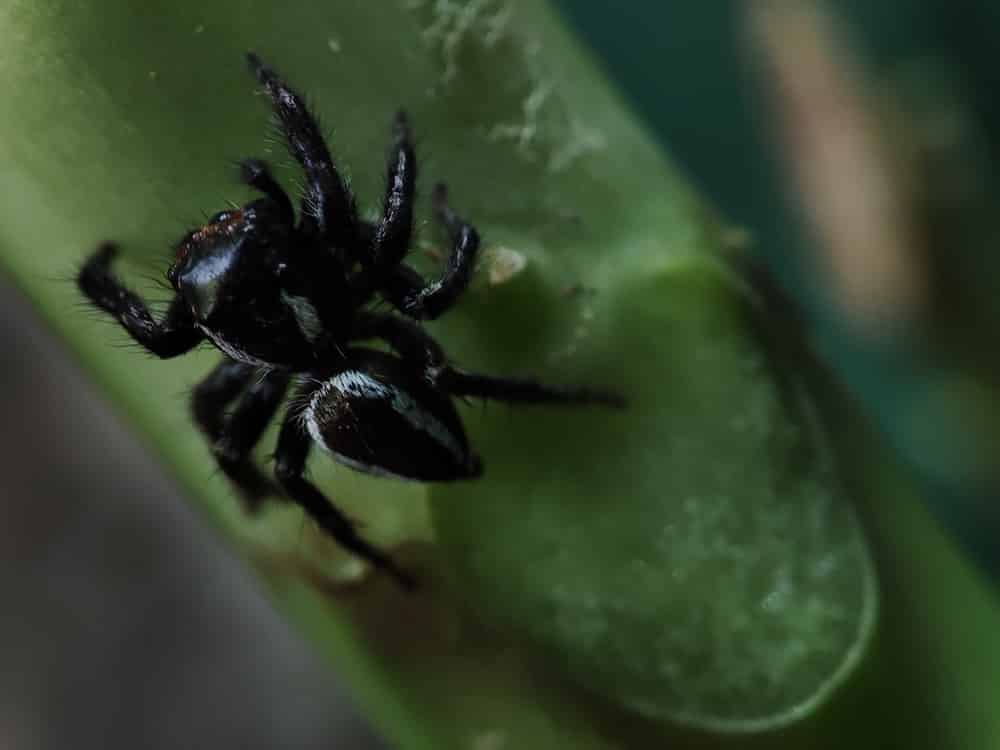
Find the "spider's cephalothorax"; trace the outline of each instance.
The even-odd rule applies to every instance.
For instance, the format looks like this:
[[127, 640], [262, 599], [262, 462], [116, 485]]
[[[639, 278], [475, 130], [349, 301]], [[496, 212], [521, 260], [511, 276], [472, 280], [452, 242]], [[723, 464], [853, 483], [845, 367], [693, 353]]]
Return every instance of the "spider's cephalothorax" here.
[[[109, 271], [115, 247], [104, 243], [80, 268], [78, 286], [94, 305], [114, 316], [137, 343], [161, 358], [179, 356], [207, 339], [227, 356], [193, 391], [192, 408], [195, 420], [210, 441], [218, 463], [252, 506], [269, 493], [283, 495], [297, 504], [344, 547], [408, 584], [412, 579], [387, 556], [361, 538], [350, 523], [304, 475], [307, 454], [314, 441], [345, 465], [368, 473], [424, 481], [442, 481], [477, 477], [483, 469], [470, 445], [451, 397], [473, 396], [510, 402], [622, 405], [617, 395], [599, 390], [547, 386], [530, 379], [501, 378], [464, 372], [450, 365], [440, 347], [416, 321], [438, 317], [456, 301], [471, 280], [479, 243], [475, 230], [452, 211], [442, 184], [433, 189], [433, 211], [451, 238], [451, 252], [441, 276], [430, 283], [404, 262], [412, 232], [416, 163], [407, 120], [401, 112], [395, 117], [382, 216], [374, 225], [361, 221], [313, 117], [295, 92], [251, 52], [249, 67], [268, 95], [290, 152], [306, 174], [298, 221], [291, 200], [260, 160], [247, 160], [241, 164], [241, 180], [265, 195], [241, 208], [222, 212], [181, 240], [167, 277], [176, 294], [161, 319], [154, 319], [144, 302]], [[251, 452], [283, 401], [293, 375], [303, 382], [284, 417], [275, 452], [275, 486], [252, 463]], [[374, 312], [369, 302], [387, 301], [397, 313]], [[357, 345], [366, 340], [382, 341], [392, 353]]]

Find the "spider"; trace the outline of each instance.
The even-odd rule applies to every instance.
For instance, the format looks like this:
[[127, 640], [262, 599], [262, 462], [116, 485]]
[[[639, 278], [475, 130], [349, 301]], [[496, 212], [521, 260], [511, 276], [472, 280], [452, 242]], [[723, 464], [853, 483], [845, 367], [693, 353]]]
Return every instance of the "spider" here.
[[[373, 224], [359, 218], [352, 195], [339, 174], [317, 123], [300, 96], [253, 52], [247, 55], [249, 68], [269, 98], [284, 141], [306, 176], [296, 224], [294, 205], [262, 160], [241, 161], [240, 180], [264, 195], [238, 209], [220, 212], [181, 239], [166, 276], [175, 294], [162, 317], [156, 320], [143, 300], [110, 271], [117, 247], [104, 242], [82, 266], [76, 279], [80, 290], [95, 306], [114, 317], [137, 344], [162, 359], [183, 355], [207, 339], [226, 356], [194, 389], [191, 400], [192, 417], [209, 442], [215, 459], [252, 511], [267, 495], [283, 496], [298, 504], [325, 532], [353, 554], [394, 576], [406, 588], [415, 580], [382, 551], [363, 539], [348, 519], [303, 474], [313, 442], [350, 468], [371, 474], [421, 481], [472, 479], [482, 474], [482, 462], [470, 446], [452, 397], [477, 397], [514, 403], [623, 405], [617, 394], [595, 389], [549, 386], [536, 381], [470, 373], [451, 366], [442, 349], [417, 321], [435, 319], [452, 307], [470, 283], [479, 246], [477, 231], [453, 212], [443, 184], [432, 190], [433, 213], [451, 239], [450, 255], [440, 276], [429, 283], [405, 261], [411, 238], [417, 165], [407, 118], [401, 111], [394, 118], [382, 217]], [[283, 402], [293, 379], [297, 390], [283, 418], [274, 455], [276, 485], [256, 467], [250, 454]], [[394, 308], [389, 312], [371, 309], [379, 301]], [[360, 346], [363, 341], [381, 341], [385, 348]]]

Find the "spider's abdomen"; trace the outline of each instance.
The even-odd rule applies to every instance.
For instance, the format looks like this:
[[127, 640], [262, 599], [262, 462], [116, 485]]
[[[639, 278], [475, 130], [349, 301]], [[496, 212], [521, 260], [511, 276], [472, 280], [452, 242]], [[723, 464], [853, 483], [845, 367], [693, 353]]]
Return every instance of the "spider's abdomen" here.
[[396, 357], [375, 350], [354, 350], [347, 365], [328, 378], [313, 395], [303, 414], [303, 421], [313, 439], [339, 461], [357, 470], [373, 474], [422, 481], [442, 481], [477, 477], [481, 472], [480, 460], [471, 451], [460, 419], [449, 397], [433, 387]]

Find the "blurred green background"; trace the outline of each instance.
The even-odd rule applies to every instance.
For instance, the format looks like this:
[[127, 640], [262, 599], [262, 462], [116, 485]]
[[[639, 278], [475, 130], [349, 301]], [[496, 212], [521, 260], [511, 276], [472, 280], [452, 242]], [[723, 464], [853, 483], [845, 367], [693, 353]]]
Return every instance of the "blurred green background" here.
[[[1000, 141], [1000, 69], [995, 63], [995, 41], [1000, 30], [1000, 8], [987, 0], [891, 0], [875, 3], [839, 0], [823, 4], [837, 45], [835, 64], [860, 68], [859, 82], [878, 116], [897, 116], [883, 134], [892, 146], [917, 153], [891, 155], [919, 161], [898, 177], [898, 192], [919, 194], [908, 220], [916, 226], [913, 265], [926, 264], [934, 275], [930, 290], [937, 319], [909, 331], [863, 336], [849, 326], [817, 261], [816, 239], [782, 163], [790, 146], [776, 133], [772, 101], [777, 84], [769, 78], [753, 39], [753, 16], [799, 10], [813, 4], [776, 2], [630, 3], [610, 13], [602, 3], [557, 2], [598, 54], [631, 103], [687, 173], [730, 220], [748, 228], [754, 237], [754, 251], [801, 308], [827, 363], [848, 386], [922, 483], [922, 495], [936, 516], [951, 528], [968, 552], [993, 576], [1000, 564], [996, 541], [1000, 524], [994, 433], [966, 414], [982, 410], [995, 418], [996, 358], [991, 345], [998, 325], [995, 205], [998, 145]], [[824, 82], [810, 79], [803, 64], [803, 85], [821, 88]], [[942, 413], [921, 408], [940, 396]], [[794, 48], [797, 39], [791, 34], [774, 44]], [[861, 189], [847, 178], [843, 190]]]

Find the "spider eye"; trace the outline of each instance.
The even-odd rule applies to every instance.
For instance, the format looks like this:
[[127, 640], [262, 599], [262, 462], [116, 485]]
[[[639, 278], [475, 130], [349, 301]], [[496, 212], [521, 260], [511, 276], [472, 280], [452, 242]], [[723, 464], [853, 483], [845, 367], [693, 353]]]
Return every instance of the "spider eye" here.
[[220, 211], [212, 216], [209, 221], [209, 224], [213, 224], [224, 223], [228, 221], [232, 218], [233, 213], [230, 211]]

